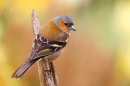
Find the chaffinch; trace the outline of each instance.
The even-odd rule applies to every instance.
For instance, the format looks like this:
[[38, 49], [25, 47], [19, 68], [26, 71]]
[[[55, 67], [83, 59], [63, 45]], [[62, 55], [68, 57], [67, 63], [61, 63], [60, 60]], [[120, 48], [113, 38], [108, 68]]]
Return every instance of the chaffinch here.
[[11, 77], [14, 78], [20, 79], [24, 74], [34, 63], [40, 59], [44, 59], [50, 61], [50, 62], [54, 60], [62, 54], [67, 43], [70, 35], [70, 30], [75, 31], [77, 30], [74, 28], [74, 24], [72, 20], [69, 16], [64, 14], [65, 15], [61, 15], [56, 17], [51, 20], [46, 24], [45, 23], [44, 27], [39, 30], [37, 35], [36, 36], [36, 37], [32, 46], [32, 48], [31, 52], [29, 56], [23, 65], [22, 65], [13, 73]]

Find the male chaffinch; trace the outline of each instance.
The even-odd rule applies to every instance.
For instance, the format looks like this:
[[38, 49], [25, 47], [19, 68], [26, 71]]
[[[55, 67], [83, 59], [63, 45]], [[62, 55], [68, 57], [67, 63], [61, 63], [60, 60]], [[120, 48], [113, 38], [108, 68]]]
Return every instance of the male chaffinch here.
[[39, 30], [34, 41], [31, 52], [25, 63], [18, 68], [12, 75], [11, 77], [14, 78], [20, 79], [24, 74], [34, 63], [40, 59], [42, 59], [42, 58], [51, 62], [52, 61], [54, 60], [62, 54], [67, 43], [70, 35], [70, 30], [75, 31], [77, 30], [74, 28], [74, 24], [72, 20], [69, 16], [64, 14], [65, 15], [61, 15], [56, 17], [51, 20], [46, 24], [45, 23], [44, 27]]

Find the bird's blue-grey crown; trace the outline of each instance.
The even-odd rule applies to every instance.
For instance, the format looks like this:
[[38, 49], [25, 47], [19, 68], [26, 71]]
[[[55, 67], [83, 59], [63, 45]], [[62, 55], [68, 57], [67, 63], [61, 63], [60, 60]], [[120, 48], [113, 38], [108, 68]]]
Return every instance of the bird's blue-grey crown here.
[[64, 21], [64, 20], [68, 22], [68, 23], [72, 23], [73, 25], [73, 21], [72, 20], [68, 15], [64, 14], [59, 16], [58, 16], [54, 18], [53, 19], [54, 22], [57, 26], [59, 21], [59, 20]]
[[70, 24], [71, 24], [70, 28], [74, 30], [75, 32], [76, 30], [73, 25], [74, 25], [73, 21], [68, 15], [64, 14], [62, 15], [58, 16], [52, 19], [55, 24], [60, 28], [58, 24], [61, 19], [61, 21], [65, 21]]

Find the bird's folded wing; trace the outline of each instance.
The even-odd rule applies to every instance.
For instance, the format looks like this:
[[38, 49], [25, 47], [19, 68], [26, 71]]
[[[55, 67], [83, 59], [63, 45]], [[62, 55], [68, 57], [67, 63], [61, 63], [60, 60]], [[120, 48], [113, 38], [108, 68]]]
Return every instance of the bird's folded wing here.
[[32, 59], [42, 58], [51, 54], [58, 51], [64, 47], [66, 46], [66, 42], [53, 41], [49, 41], [43, 37], [38, 34], [36, 37], [36, 39], [34, 41], [32, 48], [32, 50], [28, 58], [28, 60], [34, 60]]

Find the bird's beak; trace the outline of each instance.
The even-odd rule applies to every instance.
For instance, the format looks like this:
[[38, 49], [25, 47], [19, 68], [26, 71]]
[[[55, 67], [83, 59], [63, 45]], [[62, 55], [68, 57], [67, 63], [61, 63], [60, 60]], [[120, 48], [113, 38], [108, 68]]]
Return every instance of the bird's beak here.
[[75, 27], [73, 25], [69, 27], [69, 30], [76, 31]]

